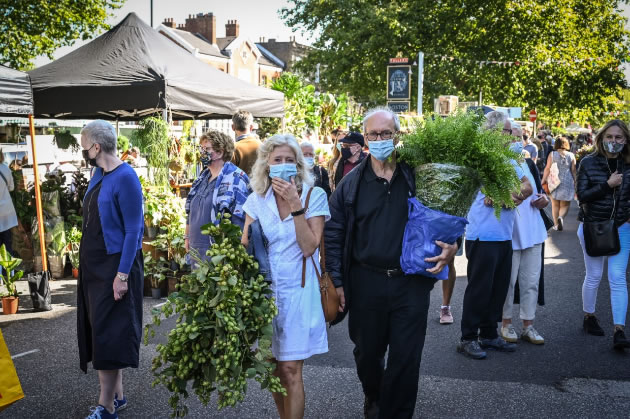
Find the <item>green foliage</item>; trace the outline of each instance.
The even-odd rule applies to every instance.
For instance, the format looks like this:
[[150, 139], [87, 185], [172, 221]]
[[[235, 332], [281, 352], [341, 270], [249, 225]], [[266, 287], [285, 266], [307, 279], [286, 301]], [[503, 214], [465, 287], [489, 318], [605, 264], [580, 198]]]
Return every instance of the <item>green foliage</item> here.
[[123, 153], [129, 149], [130, 147], [130, 142], [129, 138], [123, 135], [119, 135], [117, 138], [117, 148], [118, 152]]
[[151, 254], [147, 252], [143, 252], [144, 256], [144, 270], [145, 276], [150, 277], [151, 287], [156, 289], [159, 288], [161, 282], [166, 279], [166, 275], [172, 272], [169, 268], [169, 263], [162, 256], [157, 259], [152, 258]]
[[[227, 217], [217, 226], [210, 224], [203, 227], [203, 233], [211, 236], [214, 244], [208, 252], [209, 261], [198, 260], [198, 267], [189, 275], [184, 276], [177, 292], [169, 296], [167, 304], [154, 313], [153, 323], [145, 327], [145, 345], [150, 337], [156, 335], [152, 327], [160, 325], [162, 315], [169, 318], [174, 312], [178, 314], [177, 326], [169, 333], [167, 344], [157, 344], [158, 355], [153, 361], [152, 369], [156, 378], [152, 385], [162, 384], [172, 393], [168, 403], [173, 410], [172, 416], [185, 416], [188, 410], [181, 399], [190, 396], [187, 389], [190, 382], [193, 390], [203, 404], [207, 405], [213, 392], [218, 392], [218, 407], [233, 406], [244, 399], [248, 379], [254, 378], [270, 391], [286, 394], [278, 378], [272, 375], [275, 365], [270, 362], [272, 355], [270, 349], [272, 330], [271, 321], [278, 312], [270, 288], [258, 271], [258, 265], [241, 244], [241, 229], [232, 224]], [[258, 341], [258, 349], [251, 348]]]
[[2, 293], [3, 296], [18, 296], [17, 287], [16, 289], [15, 281], [20, 280], [24, 272], [20, 270], [15, 271], [22, 262], [22, 259], [12, 257], [12, 256], [6, 249], [5, 245], [3, 243], [0, 249], [0, 266], [4, 267], [4, 272], [0, 273], [0, 277], [6, 289], [6, 293]]
[[281, 118], [261, 118], [257, 120], [259, 127], [256, 133], [263, 140], [281, 131]]
[[76, 138], [71, 134], [69, 130], [63, 131], [58, 131], [54, 134], [53, 141], [58, 148], [66, 150], [70, 148], [72, 151], [76, 152], [81, 148]]
[[132, 136], [133, 144], [139, 147], [140, 151], [147, 155], [147, 162], [151, 170], [153, 181], [156, 185], [168, 185], [168, 177], [169, 149], [171, 144], [171, 140], [168, 134], [168, 124], [162, 119], [158, 117], [147, 117], [139, 122], [139, 128], [135, 130]]
[[78, 269], [80, 265], [80, 244], [78, 243], [74, 242], [70, 243], [70, 249], [68, 252], [69, 258], [73, 268]]
[[86, 40], [91, 38], [101, 30], [110, 27], [105, 23], [110, 14], [107, 9], [115, 9], [122, 6], [125, 0], [59, 0], [55, 1], [37, 0], [22, 1], [10, 0], [0, 0], [0, 63], [13, 68], [25, 70], [30, 69], [35, 58], [41, 55], [45, 55], [52, 59], [54, 51], [63, 46], [72, 45], [76, 39]]
[[54, 227], [52, 233], [52, 240], [47, 249], [51, 256], [56, 256], [63, 257], [68, 250], [65, 232], [65, 227], [64, 223], [57, 223]]
[[[319, 63], [322, 69], [320, 75], [322, 86], [329, 90], [347, 92], [361, 103], [373, 105], [385, 103], [386, 65], [389, 58], [400, 54], [415, 61], [419, 51], [426, 52], [425, 63], [423, 109], [433, 109], [433, 100], [439, 95], [458, 95], [461, 100], [477, 100], [481, 89], [485, 102], [506, 106], [536, 107], [542, 120], [566, 119], [580, 122], [598, 116], [600, 112], [621, 110], [621, 88], [625, 87], [624, 76], [619, 64], [629, 56], [628, 34], [625, 19], [618, 11], [623, 2], [616, 0], [493, 0], [442, 0], [437, 7], [434, 0], [405, 0], [367, 2], [363, 0], [293, 0], [281, 13], [288, 27], [317, 35], [314, 48], [306, 58], [297, 63], [297, 70], [307, 73]], [[479, 61], [488, 60], [518, 62], [519, 66], [479, 65]], [[416, 102], [417, 67], [413, 67], [412, 103]], [[443, 60], [441, 55], [455, 58]]]
[[520, 182], [510, 161], [512, 159], [519, 159], [518, 155], [508, 148], [512, 138], [502, 134], [500, 130], [485, 130], [479, 129], [484, 118], [477, 114], [460, 112], [446, 118], [437, 117], [425, 119], [423, 124], [418, 125], [415, 131], [403, 137], [403, 147], [399, 148], [400, 158], [413, 167], [431, 163], [448, 163], [474, 170], [482, 186], [482, 192], [493, 201], [496, 215], [500, 214], [501, 207], [514, 208], [514, 204], [511, 198], [511, 194], [518, 191]]

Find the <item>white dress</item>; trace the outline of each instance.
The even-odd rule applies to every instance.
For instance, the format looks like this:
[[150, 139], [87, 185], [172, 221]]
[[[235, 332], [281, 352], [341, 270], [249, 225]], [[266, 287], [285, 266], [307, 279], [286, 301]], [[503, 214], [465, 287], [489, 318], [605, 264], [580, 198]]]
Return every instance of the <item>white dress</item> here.
[[[297, 242], [293, 217], [289, 214], [286, 219], [281, 221], [272, 188], [270, 187], [264, 197], [254, 193], [250, 194], [242, 209], [254, 220], [258, 219], [269, 242], [268, 251], [271, 270], [273, 295], [278, 308], [278, 314], [273, 320], [272, 354], [279, 361], [304, 360], [313, 355], [328, 352], [326, 326], [320, 296], [318, 281], [313, 264], [309, 259], [306, 264], [305, 287], [301, 288], [303, 254]], [[306, 219], [317, 216], [324, 216], [326, 221], [330, 220], [330, 215], [326, 193], [320, 187], [314, 187], [311, 195]], [[305, 204], [308, 187], [304, 185], [301, 200]], [[317, 250], [313, 257], [319, 269], [319, 251]]]

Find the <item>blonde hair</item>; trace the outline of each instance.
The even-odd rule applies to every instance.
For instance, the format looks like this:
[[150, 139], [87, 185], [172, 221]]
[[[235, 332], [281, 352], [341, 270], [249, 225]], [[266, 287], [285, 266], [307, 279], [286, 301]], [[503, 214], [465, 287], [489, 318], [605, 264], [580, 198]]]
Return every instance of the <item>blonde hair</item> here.
[[257, 159], [252, 169], [250, 180], [250, 185], [255, 193], [262, 196], [266, 193], [271, 184], [271, 180], [269, 177], [269, 165], [268, 161], [270, 154], [278, 147], [288, 145], [294, 153], [296, 158], [297, 174], [295, 177], [295, 183], [299, 191], [302, 189], [302, 183], [312, 187], [314, 182], [309, 170], [307, 170], [302, 152], [300, 146], [294, 136], [290, 134], [277, 134], [264, 141], [257, 151]]

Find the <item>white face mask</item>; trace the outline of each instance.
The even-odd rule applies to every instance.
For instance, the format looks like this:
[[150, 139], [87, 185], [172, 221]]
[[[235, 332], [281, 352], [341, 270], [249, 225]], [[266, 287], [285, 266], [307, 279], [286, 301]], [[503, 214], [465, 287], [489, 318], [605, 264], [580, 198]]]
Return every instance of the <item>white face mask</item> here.
[[315, 163], [314, 158], [315, 157], [305, 157], [304, 159], [306, 164], [309, 168], [313, 168]]

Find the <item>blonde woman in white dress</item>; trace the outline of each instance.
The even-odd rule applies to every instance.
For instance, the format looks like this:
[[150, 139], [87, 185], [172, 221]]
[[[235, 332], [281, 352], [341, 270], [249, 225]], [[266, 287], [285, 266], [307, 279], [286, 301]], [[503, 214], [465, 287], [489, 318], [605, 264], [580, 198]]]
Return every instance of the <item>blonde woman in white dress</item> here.
[[[321, 305], [319, 287], [314, 265], [310, 260], [311, 255], [319, 267], [319, 246], [325, 222], [330, 218], [326, 193], [320, 187], [313, 187], [313, 180], [307, 168], [299, 144], [292, 135], [278, 134], [268, 139], [259, 147], [257, 161], [253, 167], [250, 186], [254, 189], [243, 206], [246, 216], [243, 243], [247, 244], [247, 233], [252, 222], [258, 219], [268, 242], [267, 248], [271, 270], [273, 295], [278, 307], [278, 314], [273, 320], [272, 352], [277, 364], [275, 373], [287, 391], [287, 396], [272, 393], [281, 419], [304, 417], [304, 392], [302, 376], [303, 361], [313, 355], [328, 352], [325, 318]], [[307, 257], [304, 286], [302, 286], [303, 257]], [[305, 207], [306, 197], [312, 188], [307, 211]]]

